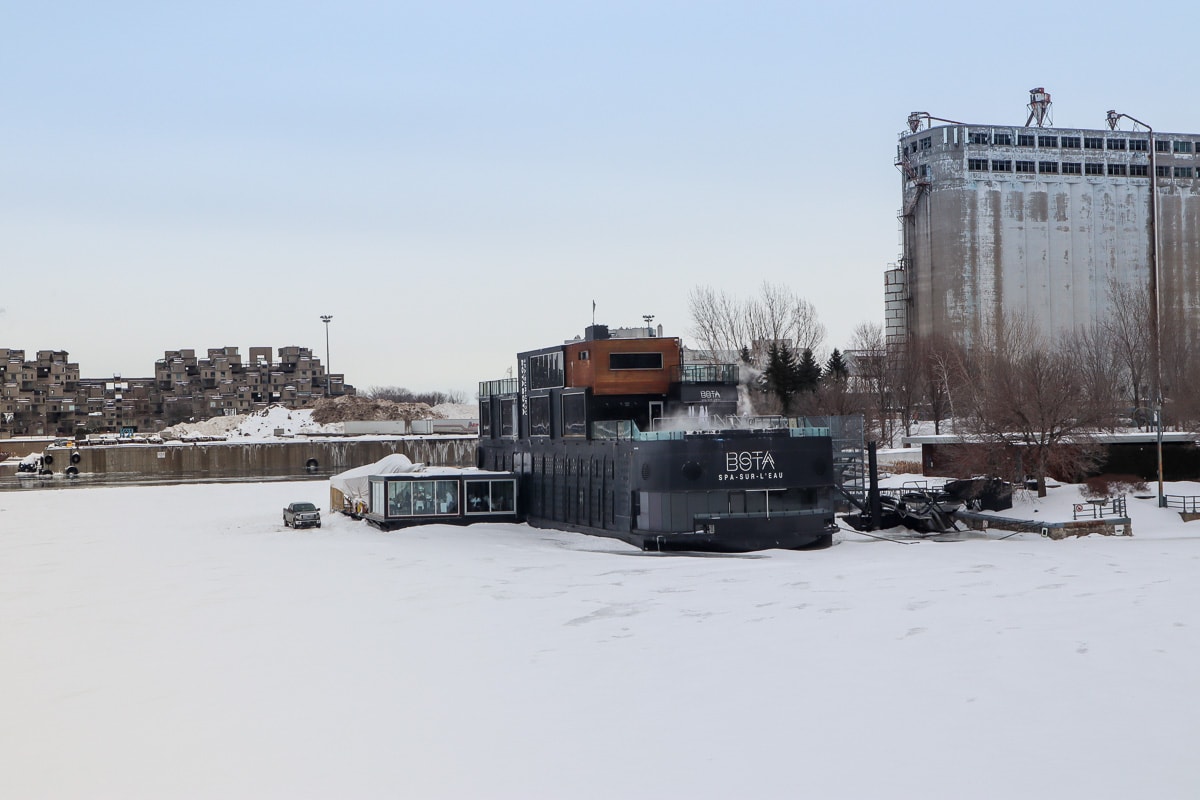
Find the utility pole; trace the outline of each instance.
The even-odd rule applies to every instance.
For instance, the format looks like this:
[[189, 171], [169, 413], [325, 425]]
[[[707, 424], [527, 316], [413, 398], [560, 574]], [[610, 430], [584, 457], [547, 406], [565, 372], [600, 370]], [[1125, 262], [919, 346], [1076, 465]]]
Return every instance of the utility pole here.
[[326, 396], [328, 397], [331, 392], [329, 336], [329, 324], [333, 318], [332, 315], [322, 315], [320, 318], [325, 325], [326, 341]]

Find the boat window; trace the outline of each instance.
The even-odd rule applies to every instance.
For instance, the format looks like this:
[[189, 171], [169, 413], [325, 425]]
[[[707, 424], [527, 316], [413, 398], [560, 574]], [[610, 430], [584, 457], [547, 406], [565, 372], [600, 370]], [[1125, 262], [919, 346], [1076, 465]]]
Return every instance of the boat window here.
[[531, 436], [549, 436], [551, 420], [550, 409], [550, 395], [529, 397], [529, 432]]
[[387, 516], [412, 516], [412, 501], [411, 484], [406, 481], [393, 481], [388, 484], [388, 511]]
[[435, 481], [435, 496], [436, 513], [443, 515], [457, 515], [459, 510], [458, 505], [458, 485], [456, 481], [450, 480]]
[[530, 356], [528, 360], [529, 366], [529, 389], [536, 389], [556, 388], [564, 386], [564, 374], [563, 355], [562, 350], [550, 353]]
[[490, 481], [472, 481], [465, 484], [466, 513], [486, 513], [491, 510], [490, 495]]
[[660, 351], [652, 353], [611, 353], [609, 357], [609, 370], [663, 369], [663, 355]]
[[479, 412], [480, 428], [480, 438], [490, 438], [492, 426], [491, 411], [491, 402], [490, 397], [480, 400]]
[[495, 480], [474, 480], [465, 483], [464, 492], [466, 507], [465, 511], [466, 515], [511, 512], [515, 511], [515, 481], [511, 479], [497, 479]]
[[370, 507], [373, 513], [385, 515], [385, 498], [386, 488], [383, 481], [372, 481], [370, 485]]
[[500, 434], [507, 437], [514, 436], [516, 432], [516, 403], [514, 398], [506, 398], [501, 400], [501, 411]]
[[586, 437], [586, 395], [583, 393], [563, 394], [561, 399], [562, 407], [562, 435], [566, 437]]
[[493, 510], [500, 512], [510, 512], [515, 510], [515, 481], [509, 479], [505, 480], [495, 480], [490, 482]]

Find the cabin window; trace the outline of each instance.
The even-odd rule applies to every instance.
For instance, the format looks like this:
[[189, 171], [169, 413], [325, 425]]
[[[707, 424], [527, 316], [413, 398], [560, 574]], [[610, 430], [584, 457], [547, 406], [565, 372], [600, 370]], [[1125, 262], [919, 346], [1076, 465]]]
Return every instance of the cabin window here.
[[516, 435], [516, 403], [514, 398], [506, 398], [501, 400], [501, 411], [500, 432], [501, 436], [510, 437]]
[[586, 350], [582, 350], [578, 352], [578, 360], [582, 361], [586, 361], [590, 360], [590, 351]]
[[477, 480], [465, 482], [465, 511], [466, 515], [511, 512], [515, 511], [515, 481], [511, 479], [498, 479], [494, 480]]
[[562, 409], [562, 436], [567, 437], [586, 437], [586, 393], [574, 393], [572, 394], [563, 394], [561, 399]]
[[529, 389], [537, 389], [557, 388], [564, 386], [564, 374], [563, 355], [562, 351], [557, 351], [538, 355], [530, 356], [528, 360], [529, 368]]
[[529, 397], [529, 432], [531, 436], [550, 436], [551, 430], [551, 420], [550, 395]]
[[408, 481], [391, 481], [388, 485], [388, 517], [452, 515], [458, 515], [458, 482], [453, 480], [434, 480]]
[[412, 516], [412, 499], [411, 484], [406, 481], [396, 481], [388, 484], [388, 508], [387, 517]]
[[479, 409], [480, 431], [480, 438], [490, 438], [492, 429], [491, 408], [491, 399], [488, 397], [480, 400]]
[[652, 353], [611, 353], [609, 357], [609, 370], [649, 370], [654, 369], [661, 370], [663, 366], [663, 355], [660, 351]]
[[385, 506], [385, 495], [386, 487], [383, 481], [372, 481], [370, 485], [370, 507], [372, 511], [377, 514], [381, 513]]

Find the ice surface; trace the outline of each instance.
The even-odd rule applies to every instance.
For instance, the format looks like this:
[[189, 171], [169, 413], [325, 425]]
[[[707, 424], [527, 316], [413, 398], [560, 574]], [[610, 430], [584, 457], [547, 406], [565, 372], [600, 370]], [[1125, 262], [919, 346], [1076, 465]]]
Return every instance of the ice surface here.
[[[8, 798], [930, 798], [1185, 798], [1200, 794], [1200, 764], [1192, 753], [1200, 718], [1195, 672], [1200, 654], [1200, 529], [1147, 500], [1129, 500], [1136, 536], [1053, 541], [1036, 537], [902, 545], [845, 533], [829, 551], [697, 557], [644, 554], [613, 540], [511, 525], [427, 526], [387, 534], [327, 511], [323, 529], [297, 532], [282, 528], [279, 508], [305, 499], [327, 509], [328, 483], [312, 482], [72, 489], [0, 493], [0, 796]], [[1054, 488], [1036, 513], [1046, 513], [1078, 491]], [[1200, 484], [1175, 484], [1172, 493], [1200, 494]]]

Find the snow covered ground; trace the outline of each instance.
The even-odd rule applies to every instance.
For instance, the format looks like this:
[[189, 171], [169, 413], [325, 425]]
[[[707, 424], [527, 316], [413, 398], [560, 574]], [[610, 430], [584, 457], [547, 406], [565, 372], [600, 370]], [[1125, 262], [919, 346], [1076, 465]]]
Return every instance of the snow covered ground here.
[[[1136, 536], [1053, 541], [1037, 537], [900, 544], [844, 533], [832, 549], [815, 553], [769, 552], [736, 557], [644, 555], [620, 542], [521, 526], [427, 527], [386, 534], [346, 518], [329, 517], [321, 530], [294, 532], [280, 526], [280, 508], [293, 499], [327, 505], [327, 482], [296, 482], [0, 492], [0, 798], [1013, 798], [1188, 798], [1200, 795], [1200, 764], [1192, 750], [1200, 732], [1200, 522], [1186, 524], [1148, 500], [1129, 500]], [[1038, 508], [1046, 514], [1078, 492], [1060, 486]], [[1171, 493], [1200, 494], [1200, 484], [1172, 485]]]
[[[345, 429], [342, 422], [323, 424], [313, 422], [313, 409], [290, 409], [277, 403], [252, 414], [216, 417], [191, 423], [182, 423], [170, 427], [163, 432], [164, 438], [172, 439], [190, 436], [223, 437], [235, 441], [268, 441], [277, 439], [277, 431], [290, 438], [296, 435], [320, 436], [325, 435], [342, 435]], [[478, 419], [478, 408], [469, 404], [443, 404], [429, 408], [436, 418], [457, 419]]]

